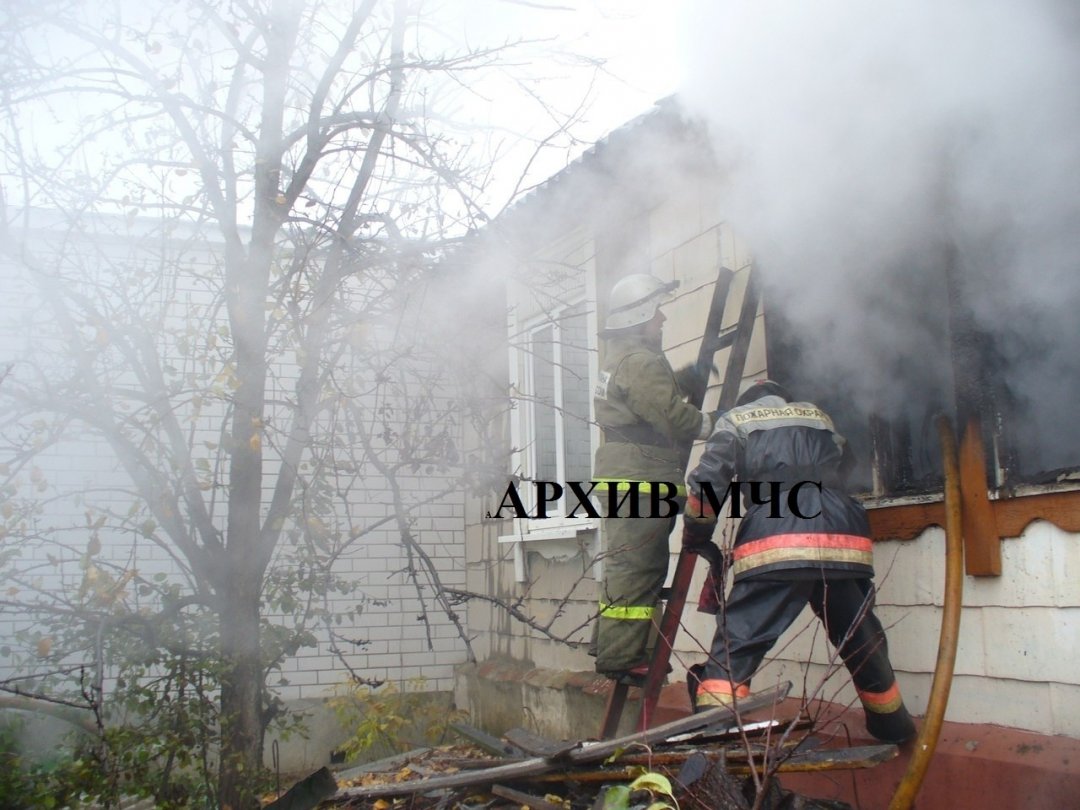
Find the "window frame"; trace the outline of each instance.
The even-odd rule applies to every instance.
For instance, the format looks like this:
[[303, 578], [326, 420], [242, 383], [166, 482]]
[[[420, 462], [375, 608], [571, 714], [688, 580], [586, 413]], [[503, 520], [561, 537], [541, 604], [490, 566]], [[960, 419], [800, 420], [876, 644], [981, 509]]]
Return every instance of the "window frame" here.
[[[512, 307], [508, 317], [510, 340], [508, 345], [511, 393], [518, 403], [511, 421], [512, 472], [524, 505], [531, 516], [535, 507], [535, 488], [531, 485], [538, 471], [536, 431], [538, 401], [534, 390], [536, 354], [533, 350], [533, 337], [544, 329], [551, 328], [552, 368], [562, 368], [562, 322], [567, 311], [580, 305], [585, 322], [586, 375], [582, 382], [588, 407], [589, 463], [587, 476], [591, 478], [592, 462], [601, 434], [596, 425], [591, 391], [599, 373], [597, 319], [593, 273], [587, 272], [585, 282], [576, 292], [549, 309], [520, 318], [516, 307]], [[512, 546], [516, 582], [528, 581], [527, 551], [537, 552], [547, 559], [566, 560], [582, 554], [589, 558], [593, 578], [602, 578], [601, 564], [598, 559], [601, 520], [578, 513], [578, 517], [566, 517], [566, 497], [565, 493], [548, 518], [514, 517], [511, 533], [498, 536], [497, 544]], [[554, 374], [554, 403], [556, 443], [556, 472], [558, 483], [565, 483], [566, 460], [563, 374]]]

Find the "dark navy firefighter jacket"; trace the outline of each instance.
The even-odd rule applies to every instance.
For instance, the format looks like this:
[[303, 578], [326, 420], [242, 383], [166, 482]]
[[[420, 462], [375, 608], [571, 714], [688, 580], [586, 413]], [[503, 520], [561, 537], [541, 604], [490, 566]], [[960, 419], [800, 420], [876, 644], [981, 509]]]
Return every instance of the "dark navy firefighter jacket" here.
[[[710, 505], [700, 486], [707, 481], [720, 501], [736, 477], [746, 506], [731, 555], [735, 581], [751, 577], [783, 578], [873, 576], [872, 546], [865, 508], [840, 488], [845, 441], [835, 430], [830, 417], [811, 402], [786, 403], [781, 397], [769, 395], [721, 414], [696, 468], [688, 476], [686, 515], [710, 514]], [[751, 498], [751, 482], [757, 482], [758, 502]]]

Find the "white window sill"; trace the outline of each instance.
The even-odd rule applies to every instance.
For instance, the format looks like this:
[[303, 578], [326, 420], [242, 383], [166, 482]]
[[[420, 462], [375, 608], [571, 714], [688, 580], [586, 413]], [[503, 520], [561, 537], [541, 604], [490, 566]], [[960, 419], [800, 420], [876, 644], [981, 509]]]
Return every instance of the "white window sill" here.
[[[538, 553], [546, 559], [561, 562], [567, 561], [582, 554], [586, 544], [598, 552], [598, 532], [600, 521], [595, 519], [583, 519], [558, 523], [553, 526], [540, 528], [545, 521], [529, 520], [515, 520], [519, 530], [516, 534], [498, 536], [498, 544], [513, 544], [515, 582], [528, 582], [525, 550]], [[592, 538], [580, 537], [587, 533], [593, 534]], [[595, 577], [600, 575], [594, 570]]]

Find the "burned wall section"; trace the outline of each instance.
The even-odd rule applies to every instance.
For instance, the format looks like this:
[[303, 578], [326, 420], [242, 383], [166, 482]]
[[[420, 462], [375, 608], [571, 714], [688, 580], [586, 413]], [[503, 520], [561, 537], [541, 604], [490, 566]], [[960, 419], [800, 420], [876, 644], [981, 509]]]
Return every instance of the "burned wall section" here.
[[[953, 251], [935, 251], [921, 264], [912, 262], [893, 274], [875, 279], [880, 289], [867, 291], [853, 277], [851, 288], [836, 290], [837, 306], [826, 309], [798, 308], [793, 302], [819, 295], [815, 273], [771, 273], [765, 269], [770, 375], [792, 386], [798, 396], [820, 402], [833, 412], [841, 433], [850, 441], [858, 463], [849, 482], [858, 491], [873, 495], [903, 496], [940, 491], [942, 468], [934, 418], [943, 413], [963, 425], [971, 415], [980, 417], [987, 456], [987, 478], [993, 488], [1006, 495], [1028, 485], [1067, 483], [1078, 479], [1080, 436], [1072, 419], [1062, 416], [1073, 411], [1080, 380], [1080, 332], [1064, 327], [1062, 319], [1021, 299], [1002, 303], [998, 316], [989, 322], [981, 313], [986, 268], [952, 264]], [[1061, 306], [1080, 307], [1080, 295], [1063, 285]]]
[[[689, 111], [706, 121], [716, 158], [725, 173], [722, 208], [750, 244], [773, 285], [767, 307], [790, 321], [792, 341], [800, 344], [810, 386], [829, 392], [865, 417], [877, 413], [883, 424], [859, 444], [902, 467], [909, 461], [894, 447], [910, 432], [914, 444], [927, 409], [981, 413], [990, 483], [1006, 494], [1031, 483], [1068, 485], [1080, 460], [1080, 430], [1069, 414], [1080, 390], [1077, 269], [1080, 153], [1074, 134], [1080, 124], [1080, 99], [1075, 92], [1080, 36], [1075, 13], [1056, 0], [1006, 0], [996, 3], [889, 2], [866, 10], [831, 1], [818, 8], [778, 12], [771, 4], [689, 4], [686, 17], [687, 80], [679, 95]], [[877, 493], [926, 491], [917, 462], [896, 481], [869, 481]]]

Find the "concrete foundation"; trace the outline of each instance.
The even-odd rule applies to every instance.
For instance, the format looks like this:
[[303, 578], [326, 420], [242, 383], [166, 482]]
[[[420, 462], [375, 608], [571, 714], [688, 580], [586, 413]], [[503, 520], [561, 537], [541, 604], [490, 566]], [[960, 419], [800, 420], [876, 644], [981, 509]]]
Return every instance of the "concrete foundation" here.
[[[492, 734], [500, 734], [513, 727], [522, 727], [553, 740], [594, 738], [598, 735], [612, 682], [592, 671], [580, 672], [547, 669], [511, 659], [494, 659], [477, 664], [460, 665], [455, 672], [455, 705], [468, 712], [472, 724]], [[632, 688], [618, 733], [632, 733], [639, 709], [639, 691]]]
[[[297, 775], [311, 773], [319, 768], [330, 764], [334, 753], [349, 738], [349, 731], [341, 725], [333, 711], [324, 699], [301, 699], [286, 702], [288, 709], [299, 713], [302, 717], [305, 728], [303, 735], [293, 734], [283, 737], [273, 734], [267, 734], [264, 750], [264, 763], [269, 769], [277, 768], [282, 774]], [[275, 766], [275, 744], [277, 761]]]

